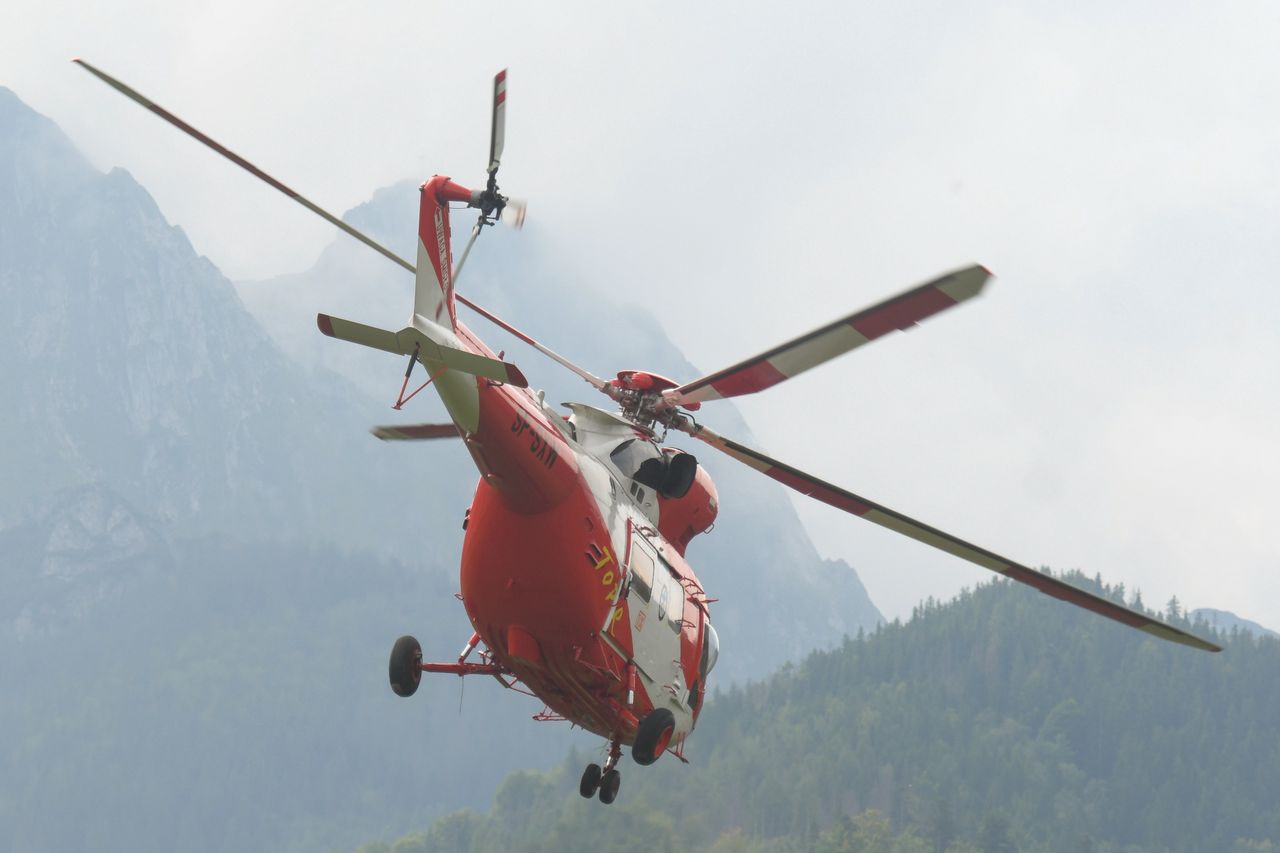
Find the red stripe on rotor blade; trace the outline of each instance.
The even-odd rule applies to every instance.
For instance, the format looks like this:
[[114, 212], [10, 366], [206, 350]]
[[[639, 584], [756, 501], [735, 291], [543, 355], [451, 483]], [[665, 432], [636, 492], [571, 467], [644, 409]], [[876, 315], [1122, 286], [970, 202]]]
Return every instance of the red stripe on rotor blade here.
[[893, 301], [870, 313], [853, 319], [849, 325], [870, 340], [896, 330], [906, 330], [921, 320], [956, 304], [956, 300], [934, 287], [928, 287], [904, 295], [901, 299]]
[[862, 516], [873, 508], [849, 496], [828, 488], [808, 478], [776, 466], [766, 471], [766, 475], [801, 493], [856, 516]]
[[757, 392], [773, 386], [788, 378], [767, 361], [763, 361], [712, 382], [712, 387], [723, 397], [729, 397]]
[[1035, 588], [1048, 595], [1091, 611], [1132, 627], [1139, 628], [1151, 624], [1160, 624], [1117, 603], [1100, 601], [1092, 595], [1084, 592], [1067, 583], [1018, 565], [1009, 565], [1004, 569], [1003, 574]]
[[334, 337], [334, 333], [332, 325], [332, 318], [326, 314], [318, 313], [316, 319], [319, 330], [325, 335], [330, 337]]
[[506, 94], [505, 90], [504, 90], [496, 94], [495, 103], [497, 105], [501, 105], [505, 102]]
[[508, 69], [504, 69], [498, 73], [495, 78], [496, 82], [500, 82], [505, 81], [507, 74]]

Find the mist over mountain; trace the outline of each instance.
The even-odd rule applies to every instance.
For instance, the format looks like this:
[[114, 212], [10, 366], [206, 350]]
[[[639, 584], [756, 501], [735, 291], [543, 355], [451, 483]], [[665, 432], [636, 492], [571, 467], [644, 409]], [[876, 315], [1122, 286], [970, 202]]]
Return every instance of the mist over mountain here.
[[97, 174], [52, 124], [3, 89], [0, 99], [0, 316], [0, 391], [10, 403], [0, 410], [0, 464], [11, 487], [0, 490], [0, 525], [22, 521], [29, 508], [67, 489], [100, 482], [179, 533], [223, 532], [246, 538], [324, 538], [334, 543], [411, 554], [404, 544], [424, 513], [461, 511], [434, 491], [418, 494], [413, 502], [374, 486], [412, 476], [414, 460], [389, 458], [364, 441], [359, 395], [339, 381], [317, 381], [298, 369], [244, 309], [231, 285], [207, 259], [197, 256], [180, 228], [167, 223], [151, 198], [123, 169]]
[[1265, 627], [1256, 622], [1239, 616], [1229, 611], [1207, 608], [1198, 608], [1190, 611], [1188, 615], [1191, 619], [1202, 621], [1219, 631], [1225, 633], [1233, 631], [1247, 632], [1257, 637], [1270, 637], [1280, 639], [1280, 632]]
[[[596, 749], [600, 739], [528, 719], [541, 706], [493, 684], [430, 679], [410, 702], [393, 696], [386, 684], [386, 655], [394, 636], [413, 631], [433, 657], [450, 658], [471, 630], [455, 593], [462, 517], [478, 477], [460, 445], [388, 446], [368, 436], [374, 422], [440, 419], [425, 393], [397, 418], [389, 410], [403, 365], [321, 337], [313, 324], [317, 309], [399, 327], [411, 286], [402, 273], [386, 291], [387, 317], [376, 315], [378, 276], [396, 277], [395, 267], [373, 273], [337, 242], [296, 285], [311, 288], [305, 297], [280, 290], [299, 341], [331, 346], [332, 354], [307, 355], [272, 323], [270, 335], [245, 308], [234, 288], [124, 170], [98, 173], [53, 124], [0, 88], [0, 431], [0, 658], [7, 689], [0, 703], [0, 850], [314, 850], [408, 830], [451, 808], [487, 806], [499, 781], [512, 767], [549, 767], [571, 747]], [[690, 552], [718, 603], [714, 615], [726, 648], [717, 671], [721, 683], [764, 671], [880, 619], [850, 567], [820, 559], [778, 488], [725, 460], [714, 468], [725, 510], [718, 528]], [[553, 342], [565, 327], [576, 331], [572, 355], [590, 363], [595, 350], [674, 375], [695, 375], [643, 310], [609, 307], [622, 322], [605, 322], [575, 285], [531, 278], [517, 297], [560, 307], [524, 310], [508, 282], [537, 258], [497, 250], [476, 255], [463, 280], [471, 293]], [[732, 434], [747, 436], [729, 408], [714, 423]], [[368, 378], [342, 361], [370, 356]], [[511, 355], [532, 371], [533, 354]], [[404, 227], [413, 239], [416, 203]]]

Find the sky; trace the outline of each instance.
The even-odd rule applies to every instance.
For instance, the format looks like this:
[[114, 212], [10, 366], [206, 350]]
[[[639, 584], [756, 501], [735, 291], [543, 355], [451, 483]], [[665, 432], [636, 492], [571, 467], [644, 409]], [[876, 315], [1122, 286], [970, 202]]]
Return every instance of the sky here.
[[[122, 98], [67, 61], [78, 55], [120, 78], [324, 206], [340, 213], [390, 182], [439, 173], [480, 184], [487, 155], [489, 85], [498, 68], [511, 68], [503, 189], [529, 200], [538, 235], [570, 273], [653, 311], [692, 362], [712, 371], [939, 274], [979, 261], [997, 276], [982, 297], [740, 403], [762, 451], [1023, 564], [1081, 569], [1140, 590], [1148, 607], [1177, 596], [1186, 606], [1223, 608], [1280, 629], [1280, 490], [1280, 244], [1274, 230], [1280, 211], [1280, 7], [1267, 3], [756, 3], [366, 4], [5, 1], [0, 25], [0, 83], [61, 125], [98, 168], [128, 168], [196, 245], [234, 280], [260, 279], [307, 268], [335, 231]], [[800, 497], [795, 504], [821, 552], [852, 563], [885, 615], [906, 617], [922, 597], [947, 598], [986, 572]], [[606, 353], [577, 352], [569, 329], [549, 345], [600, 374], [619, 369]], [[722, 512], [750, 496], [722, 495]]]

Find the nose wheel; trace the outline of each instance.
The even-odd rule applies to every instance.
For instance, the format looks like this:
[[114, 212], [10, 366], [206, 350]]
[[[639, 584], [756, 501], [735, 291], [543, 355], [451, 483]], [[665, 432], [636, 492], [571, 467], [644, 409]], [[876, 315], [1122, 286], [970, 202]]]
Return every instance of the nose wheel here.
[[603, 767], [593, 763], [586, 767], [580, 782], [580, 795], [587, 799], [597, 795], [603, 804], [610, 804], [615, 801], [620, 787], [621, 777], [616, 767], [621, 757], [621, 746], [619, 738], [615, 737], [610, 739], [608, 756]]

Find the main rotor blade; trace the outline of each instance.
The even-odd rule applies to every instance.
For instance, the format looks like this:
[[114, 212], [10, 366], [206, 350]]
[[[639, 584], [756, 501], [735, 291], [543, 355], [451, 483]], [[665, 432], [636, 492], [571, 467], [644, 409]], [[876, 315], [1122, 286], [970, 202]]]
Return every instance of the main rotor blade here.
[[426, 440], [444, 438], [459, 438], [461, 435], [456, 425], [452, 423], [445, 424], [424, 424], [384, 425], [371, 428], [371, 433], [376, 437], [384, 441]]
[[499, 167], [504, 145], [505, 128], [506, 84], [507, 69], [503, 69], [494, 77], [494, 93], [491, 126], [491, 142], [489, 162], [487, 171], [491, 175], [495, 174]]
[[992, 274], [984, 267], [975, 265], [946, 275], [843, 318], [720, 371], [664, 392], [663, 403], [667, 408], [754, 393], [766, 389], [897, 329], [906, 330], [920, 321], [979, 294]]
[[1035, 588], [1044, 593], [1165, 640], [1213, 652], [1221, 651], [1220, 647], [1199, 637], [979, 547], [801, 471], [699, 425], [690, 425], [684, 431], [771, 478], [807, 496]]
[[[85, 61], [79, 58], [72, 60], [118, 91], [302, 205], [412, 273], [416, 273], [415, 265], [397, 255], [361, 232], [331, 214], [233, 152], [126, 85]], [[470, 308], [575, 373], [599, 390], [605, 388], [606, 382], [565, 359], [462, 295], [455, 292], [456, 301]], [[505, 113], [505, 70], [495, 77], [495, 121], [490, 150], [500, 157], [502, 145], [502, 130]]]
[[455, 299], [515, 336], [579, 376], [598, 390], [603, 391], [609, 383], [575, 364], [537, 341], [483, 308], [467, 300], [459, 294], [455, 294]]
[[415, 271], [414, 265], [341, 220], [246, 160], [131, 88], [82, 59], [71, 60], [110, 86], [216, 152], [247, 171], [340, 229], [411, 272]]

